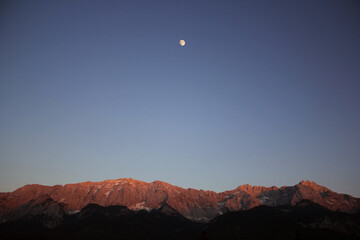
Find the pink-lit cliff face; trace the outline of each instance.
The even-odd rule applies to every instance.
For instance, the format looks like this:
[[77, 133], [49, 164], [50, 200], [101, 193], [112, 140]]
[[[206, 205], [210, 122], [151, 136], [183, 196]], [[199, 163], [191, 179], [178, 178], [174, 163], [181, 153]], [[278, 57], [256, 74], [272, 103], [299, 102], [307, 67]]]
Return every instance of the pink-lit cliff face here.
[[207, 221], [228, 211], [246, 210], [261, 205], [276, 206], [290, 204], [295, 204], [306, 198], [331, 210], [338, 211], [351, 212], [360, 209], [360, 199], [352, 197], [348, 195], [336, 193], [327, 188], [310, 181], [302, 181], [298, 184], [294, 186], [285, 186], [280, 188], [274, 187], [266, 187], [246, 185], [242, 185], [233, 190], [217, 193], [212, 191], [208, 191], [192, 189], [186, 189], [168, 184], [160, 181], [156, 181], [149, 183], [127, 178], [124, 179], [108, 180], [100, 182], [86, 182], [73, 184], [49, 186], [35, 185], [27, 185], [13, 192], [0, 194], [0, 216], [2, 220], [6, 219], [22, 205], [31, 202], [38, 201], [44, 197], [49, 198], [62, 205], [65, 211], [76, 210], [80, 210], [90, 203], [95, 203], [103, 206], [120, 205], [125, 206], [133, 210], [139, 210], [143, 209], [147, 210], [156, 209], [166, 204], [178, 211], [182, 215], [189, 219], [197, 221]]

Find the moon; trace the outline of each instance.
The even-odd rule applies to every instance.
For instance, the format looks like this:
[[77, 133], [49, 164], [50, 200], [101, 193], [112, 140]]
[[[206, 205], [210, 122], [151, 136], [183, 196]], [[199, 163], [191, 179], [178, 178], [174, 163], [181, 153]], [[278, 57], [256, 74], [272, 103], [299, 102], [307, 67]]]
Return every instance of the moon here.
[[180, 40], [179, 43], [182, 47], [183, 46], [185, 45], [185, 41], [184, 40]]

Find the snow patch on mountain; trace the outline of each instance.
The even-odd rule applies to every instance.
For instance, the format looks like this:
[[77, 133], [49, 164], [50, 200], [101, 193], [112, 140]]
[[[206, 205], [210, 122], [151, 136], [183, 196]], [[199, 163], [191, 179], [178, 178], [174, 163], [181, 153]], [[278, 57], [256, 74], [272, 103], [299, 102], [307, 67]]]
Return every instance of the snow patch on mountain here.
[[145, 202], [140, 202], [142, 203], [138, 203], [135, 205], [128, 208], [134, 211], [147, 210], [145, 211], [149, 212], [153, 209], [144, 206], [145, 204]]

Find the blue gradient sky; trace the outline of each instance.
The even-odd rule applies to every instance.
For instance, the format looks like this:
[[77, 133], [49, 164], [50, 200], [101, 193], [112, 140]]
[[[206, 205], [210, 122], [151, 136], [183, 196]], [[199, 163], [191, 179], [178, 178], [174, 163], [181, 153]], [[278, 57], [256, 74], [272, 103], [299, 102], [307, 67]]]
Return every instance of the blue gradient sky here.
[[[38, 183], [48, 185], [129, 177], [145, 181], [162, 180], [178, 186], [222, 191], [247, 183], [254, 185], [293, 185], [303, 179], [311, 179], [336, 191], [360, 197], [360, 82], [360, 1], [168, 1], [1, 1], [0, 9], [0, 191], [11, 191], [27, 183]], [[186, 39], [186, 47], [179, 47], [179, 39]]]

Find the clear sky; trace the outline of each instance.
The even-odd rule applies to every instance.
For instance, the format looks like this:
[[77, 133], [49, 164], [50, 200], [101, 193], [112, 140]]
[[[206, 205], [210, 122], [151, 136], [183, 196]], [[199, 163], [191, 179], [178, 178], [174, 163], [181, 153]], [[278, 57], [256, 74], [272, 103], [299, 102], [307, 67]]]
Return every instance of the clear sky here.
[[[28, 182], [49, 185], [129, 177], [145, 181], [162, 180], [178, 186], [223, 191], [244, 184], [271, 186], [293, 185], [304, 179], [313, 180], [336, 191], [360, 197], [360, 1], [208, 1], [185, 0], [177, 1], [1, 1], [0, 8], [0, 191], [12, 191]], [[179, 46], [180, 38], [187, 42], [184, 47]]]

